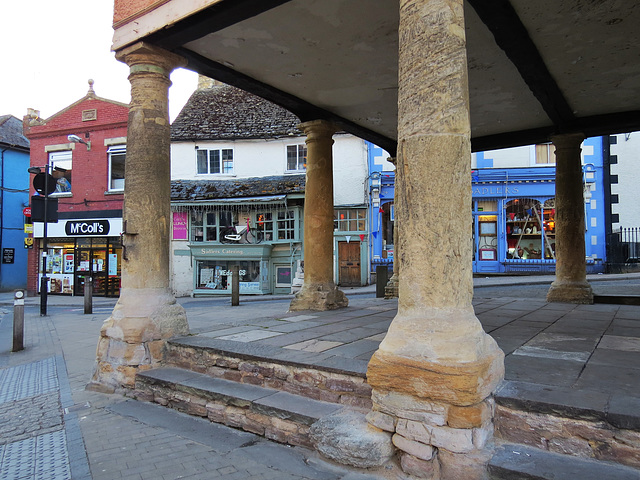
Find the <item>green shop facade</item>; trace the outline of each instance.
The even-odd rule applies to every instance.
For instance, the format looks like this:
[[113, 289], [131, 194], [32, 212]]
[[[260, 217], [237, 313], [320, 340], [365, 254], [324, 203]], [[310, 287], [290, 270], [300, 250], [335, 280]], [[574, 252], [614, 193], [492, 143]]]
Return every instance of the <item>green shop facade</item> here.
[[[176, 296], [230, 295], [231, 291], [231, 274], [233, 266], [238, 266], [240, 275], [240, 294], [289, 294], [296, 270], [302, 258], [304, 176], [296, 176], [211, 182], [189, 181], [172, 181], [172, 232], [171, 253], [172, 287]], [[225, 196], [236, 192], [238, 186], [243, 186], [242, 193], [271, 193], [271, 195], [241, 196]], [[186, 198], [203, 197], [194, 201], [181, 199]], [[223, 194], [224, 198], [211, 198]]]

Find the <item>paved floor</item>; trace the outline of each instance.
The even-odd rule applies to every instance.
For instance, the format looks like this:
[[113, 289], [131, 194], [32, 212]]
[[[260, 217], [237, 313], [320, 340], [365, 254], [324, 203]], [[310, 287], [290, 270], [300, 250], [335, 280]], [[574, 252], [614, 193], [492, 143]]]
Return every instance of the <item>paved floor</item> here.
[[[179, 478], [264, 479], [370, 479], [374, 477], [332, 467], [307, 450], [274, 444], [248, 433], [214, 425], [154, 406], [83, 390], [92, 372], [99, 329], [116, 301], [111, 299], [95, 299], [93, 315], [83, 315], [82, 298], [50, 297], [48, 316], [40, 318], [37, 299], [28, 299], [25, 309], [25, 351], [11, 353], [11, 300], [6, 294], [0, 294], [3, 315], [0, 320], [0, 479], [175, 479]], [[640, 393], [640, 307], [612, 305], [583, 306], [547, 304], [541, 299], [497, 298], [478, 295], [474, 303], [478, 317], [507, 354], [507, 378], [544, 385], [589, 390], [636, 398]], [[230, 307], [225, 299], [180, 299], [188, 313], [192, 330], [204, 335], [240, 342], [264, 342], [283, 349], [313, 352], [349, 362], [366, 362], [395, 313], [396, 303], [367, 295], [350, 295], [351, 307], [341, 312], [287, 314], [288, 299], [243, 302], [240, 307]], [[639, 276], [630, 279], [632, 289], [640, 285]]]

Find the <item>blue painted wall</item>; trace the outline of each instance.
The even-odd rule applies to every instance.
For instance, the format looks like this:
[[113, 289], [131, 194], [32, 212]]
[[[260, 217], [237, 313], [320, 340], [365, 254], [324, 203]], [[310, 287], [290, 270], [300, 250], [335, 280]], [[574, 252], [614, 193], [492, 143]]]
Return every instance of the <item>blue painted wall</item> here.
[[381, 160], [389, 155], [383, 149], [367, 141], [369, 175], [368, 179], [369, 191], [369, 259], [371, 266], [371, 272], [374, 273], [378, 265], [385, 265], [391, 270], [393, 263], [393, 250], [387, 250], [387, 259], [383, 258], [383, 245], [382, 216], [384, 211], [389, 211], [394, 199], [395, 171], [384, 171]]
[[[2, 221], [0, 255], [5, 248], [14, 248], [15, 255], [13, 264], [0, 263], [0, 291], [8, 291], [27, 288], [27, 254], [28, 250], [24, 248], [24, 240], [27, 236], [24, 232], [24, 225], [23, 208], [29, 204], [29, 197], [28, 193], [30, 176], [27, 171], [29, 167], [29, 153], [9, 148], [1, 154], [0, 179], [2, 190], [0, 194]], [[6, 147], [0, 146], [0, 152]]]
[[[543, 201], [555, 196], [555, 166], [542, 166], [515, 168], [493, 168], [493, 160], [484, 158], [484, 152], [476, 152], [477, 168], [471, 171], [473, 201], [492, 198], [498, 200], [498, 209], [495, 213], [498, 218], [497, 258], [495, 262], [474, 261], [474, 272], [504, 272], [508, 270], [504, 261], [506, 257], [506, 241], [504, 205], [509, 199], [520, 198], [535, 198]], [[605, 210], [602, 137], [587, 138], [583, 144], [583, 168], [584, 180], [590, 191], [585, 197], [585, 238], [586, 256], [591, 258], [588, 262], [588, 271], [593, 273], [603, 271], [603, 264], [606, 259]], [[375, 163], [376, 156], [381, 154], [382, 150], [369, 143], [370, 241], [370, 254], [373, 271], [379, 263], [392, 265], [392, 259], [383, 260], [382, 255], [383, 247], [381, 235], [381, 216], [380, 207], [384, 210], [394, 197], [394, 172], [383, 172], [381, 166]], [[532, 262], [537, 264], [532, 270], [523, 265], [521, 271], [555, 271], [555, 261]], [[474, 238], [478, 238], [477, 224]], [[380, 196], [375, 195], [376, 188]]]

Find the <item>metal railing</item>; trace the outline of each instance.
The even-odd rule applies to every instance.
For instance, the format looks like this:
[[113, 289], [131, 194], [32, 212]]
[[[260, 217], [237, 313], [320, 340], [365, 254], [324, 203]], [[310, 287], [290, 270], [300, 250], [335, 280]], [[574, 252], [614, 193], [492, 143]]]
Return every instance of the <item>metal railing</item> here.
[[608, 270], [613, 272], [625, 266], [638, 266], [640, 263], [640, 227], [625, 228], [621, 227], [618, 231], [612, 233], [607, 235], [607, 262]]

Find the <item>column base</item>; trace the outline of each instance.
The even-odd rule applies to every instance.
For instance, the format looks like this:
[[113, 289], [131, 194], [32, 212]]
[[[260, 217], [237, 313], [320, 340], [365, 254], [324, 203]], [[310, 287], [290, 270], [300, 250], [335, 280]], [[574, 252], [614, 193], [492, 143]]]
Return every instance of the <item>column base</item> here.
[[86, 389], [104, 392], [112, 392], [135, 388], [135, 373], [159, 366], [163, 358], [163, 352], [166, 339], [176, 336], [189, 334], [189, 329], [185, 309], [177, 303], [173, 295], [167, 289], [123, 289], [119, 299], [111, 315], [103, 324], [96, 354], [96, 364], [91, 381]]
[[594, 297], [592, 288], [588, 282], [563, 282], [553, 281], [547, 294], [547, 302], [569, 303], [582, 304], [593, 304]]
[[305, 310], [324, 311], [348, 307], [348, 300], [345, 294], [337, 288], [333, 282], [325, 284], [304, 284], [302, 288], [296, 295], [292, 301], [289, 308], [290, 311], [300, 311]]
[[385, 288], [385, 299], [398, 298], [399, 294], [398, 293], [398, 286], [399, 284], [398, 279], [398, 275], [394, 273], [388, 282]]

